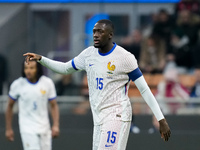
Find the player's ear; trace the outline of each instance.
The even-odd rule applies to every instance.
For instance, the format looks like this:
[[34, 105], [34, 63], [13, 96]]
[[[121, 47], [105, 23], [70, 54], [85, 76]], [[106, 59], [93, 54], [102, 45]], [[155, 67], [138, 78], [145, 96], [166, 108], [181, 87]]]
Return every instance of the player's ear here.
[[109, 34], [109, 38], [112, 39], [113, 35], [113, 32], [110, 32]]

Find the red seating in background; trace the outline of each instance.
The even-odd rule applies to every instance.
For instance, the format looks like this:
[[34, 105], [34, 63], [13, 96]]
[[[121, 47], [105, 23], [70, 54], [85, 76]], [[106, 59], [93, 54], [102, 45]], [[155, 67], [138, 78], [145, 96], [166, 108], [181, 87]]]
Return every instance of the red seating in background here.
[[[156, 93], [158, 84], [164, 79], [163, 75], [161, 74], [144, 74], [144, 77], [152, 92], [154, 94]], [[189, 89], [195, 84], [195, 77], [193, 75], [189, 75], [185, 74], [183, 75], [179, 75], [179, 79], [181, 83], [182, 84]], [[135, 82], [131, 82], [129, 90], [129, 97], [139, 97], [141, 96], [140, 93], [136, 87], [134, 83]]]

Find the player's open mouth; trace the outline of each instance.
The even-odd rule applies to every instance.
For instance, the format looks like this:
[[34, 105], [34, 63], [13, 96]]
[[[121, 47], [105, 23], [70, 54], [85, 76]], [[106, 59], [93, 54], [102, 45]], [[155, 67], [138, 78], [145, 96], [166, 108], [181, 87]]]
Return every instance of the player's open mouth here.
[[99, 40], [94, 40], [95, 45], [96, 44], [99, 44]]

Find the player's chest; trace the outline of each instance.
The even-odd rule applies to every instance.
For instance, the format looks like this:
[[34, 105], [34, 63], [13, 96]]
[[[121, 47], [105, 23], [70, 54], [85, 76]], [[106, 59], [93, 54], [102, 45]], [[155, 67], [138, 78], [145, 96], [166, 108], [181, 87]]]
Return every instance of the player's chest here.
[[93, 74], [94, 75], [96, 74], [105, 76], [110, 75], [115, 75], [120, 73], [121, 71], [122, 73], [121, 67], [122, 65], [118, 58], [112, 57], [105, 57], [107, 58], [102, 57], [98, 57], [96, 58], [88, 58], [86, 61], [86, 69], [87, 73]]
[[49, 88], [45, 86], [40, 84], [36, 85], [26, 84], [28, 85], [25, 85], [22, 87], [21, 88], [19, 91], [19, 95], [22, 99], [26, 100], [27, 99], [38, 98], [38, 99], [47, 97], [48, 89]]

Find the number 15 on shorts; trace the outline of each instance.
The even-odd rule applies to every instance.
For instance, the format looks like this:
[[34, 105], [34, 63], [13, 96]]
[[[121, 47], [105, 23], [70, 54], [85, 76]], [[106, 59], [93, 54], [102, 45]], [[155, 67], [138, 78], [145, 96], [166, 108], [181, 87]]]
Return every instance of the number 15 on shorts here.
[[112, 143], [113, 145], [116, 141], [116, 138], [117, 132], [113, 132], [109, 131], [106, 133], [108, 134], [107, 143]]

